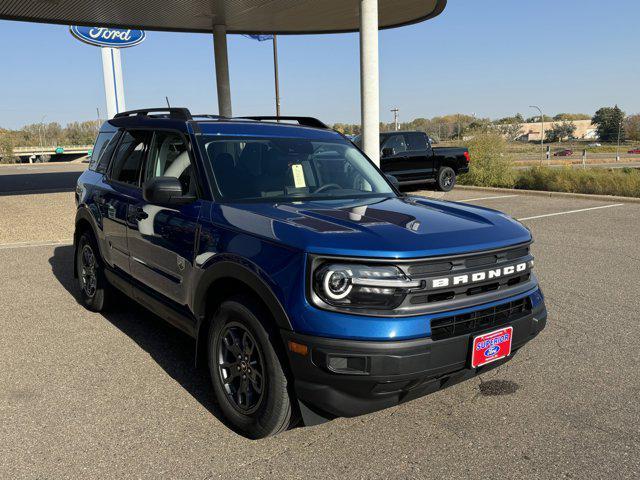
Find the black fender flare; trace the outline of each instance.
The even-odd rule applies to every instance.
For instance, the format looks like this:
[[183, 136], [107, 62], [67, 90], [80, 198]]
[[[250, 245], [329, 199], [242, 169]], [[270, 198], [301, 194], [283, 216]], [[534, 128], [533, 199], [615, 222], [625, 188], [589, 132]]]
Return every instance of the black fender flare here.
[[228, 278], [242, 282], [250, 288], [263, 302], [271, 314], [278, 330], [293, 330], [292, 325], [284, 308], [266, 281], [260, 278], [259, 274], [241, 263], [227, 259], [221, 259], [207, 267], [199, 280], [193, 295], [193, 311], [197, 322], [195, 330], [196, 350], [195, 363], [197, 367], [205, 352], [206, 340], [202, 341], [200, 337], [208, 321], [206, 309], [207, 305], [207, 293], [212, 284], [219, 280]]
[[275, 321], [278, 328], [288, 330], [292, 330], [292, 326], [284, 308], [269, 285], [255, 272], [246, 266], [234, 261], [225, 259], [215, 262], [206, 269], [199, 280], [194, 292], [193, 311], [198, 319], [198, 323], [204, 320], [207, 301], [206, 293], [211, 285], [216, 281], [225, 278], [229, 278], [240, 281], [245, 284], [253, 290], [267, 306]]

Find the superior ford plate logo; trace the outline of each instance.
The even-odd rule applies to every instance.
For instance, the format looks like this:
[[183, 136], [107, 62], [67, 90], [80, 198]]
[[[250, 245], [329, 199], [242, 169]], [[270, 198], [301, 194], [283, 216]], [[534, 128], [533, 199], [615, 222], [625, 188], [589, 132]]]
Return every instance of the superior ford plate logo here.
[[513, 335], [513, 326], [508, 326], [492, 332], [480, 335], [474, 338], [472, 343], [471, 362], [472, 369], [484, 365], [501, 359], [511, 355], [511, 351]]
[[131, 47], [139, 44], [145, 39], [146, 35], [143, 30], [117, 28], [99, 27], [71, 26], [70, 31], [72, 35], [82, 42], [97, 46], [116, 48], [122, 48]]
[[466, 274], [456, 275], [432, 279], [429, 279], [428, 288], [435, 289], [454, 286], [459, 286], [476, 283], [522, 273], [526, 271], [529, 267], [529, 262], [520, 263], [499, 268]]

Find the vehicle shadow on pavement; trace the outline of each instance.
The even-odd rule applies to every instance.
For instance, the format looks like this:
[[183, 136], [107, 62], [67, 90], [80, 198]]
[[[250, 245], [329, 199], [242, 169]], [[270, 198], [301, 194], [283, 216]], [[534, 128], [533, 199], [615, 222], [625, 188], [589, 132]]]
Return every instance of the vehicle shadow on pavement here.
[[30, 173], [6, 175], [0, 175], [0, 196], [7, 195], [34, 194], [41, 193], [73, 192], [75, 190], [77, 181], [82, 172], [78, 171], [62, 172]]
[[[196, 369], [194, 366], [195, 344], [194, 340], [124, 295], [117, 294], [117, 299], [114, 303], [114, 309], [100, 314], [109, 322], [130, 338], [153, 358], [163, 369], [168, 374], [228, 428], [239, 433], [227, 423], [217, 405], [207, 369], [203, 367]], [[78, 290], [73, 270], [74, 256], [73, 245], [55, 247], [53, 255], [49, 260], [54, 276], [76, 301], [79, 301]], [[134, 364], [129, 368], [135, 368]]]

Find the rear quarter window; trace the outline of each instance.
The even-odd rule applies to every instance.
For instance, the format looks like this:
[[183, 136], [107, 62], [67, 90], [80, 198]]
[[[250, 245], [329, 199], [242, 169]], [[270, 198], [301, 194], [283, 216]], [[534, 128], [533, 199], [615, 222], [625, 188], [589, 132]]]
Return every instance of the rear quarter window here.
[[89, 165], [89, 169], [100, 173], [105, 173], [110, 159], [116, 146], [118, 136], [116, 131], [112, 132], [100, 132], [97, 138], [92, 153]]

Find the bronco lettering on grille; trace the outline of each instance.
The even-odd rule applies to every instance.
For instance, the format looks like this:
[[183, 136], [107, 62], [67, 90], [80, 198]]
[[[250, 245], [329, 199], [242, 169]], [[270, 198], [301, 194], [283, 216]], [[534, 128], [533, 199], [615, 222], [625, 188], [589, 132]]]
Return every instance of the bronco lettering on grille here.
[[484, 281], [521, 273], [526, 271], [528, 267], [528, 262], [523, 262], [517, 264], [490, 270], [452, 276], [433, 279], [431, 281], [431, 288], [442, 288], [452, 286], [458, 286], [476, 283]]

